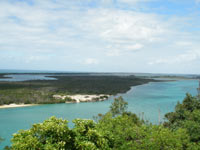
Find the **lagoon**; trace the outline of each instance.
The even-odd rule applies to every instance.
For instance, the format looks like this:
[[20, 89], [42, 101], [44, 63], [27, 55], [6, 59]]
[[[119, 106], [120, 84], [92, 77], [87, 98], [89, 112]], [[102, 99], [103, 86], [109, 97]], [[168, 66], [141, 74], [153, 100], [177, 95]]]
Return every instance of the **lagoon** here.
[[[11, 135], [21, 129], [26, 129], [30, 128], [33, 123], [37, 123], [43, 121], [51, 116], [61, 117], [61, 118], [69, 120], [69, 126], [72, 127], [73, 125], [71, 121], [76, 118], [84, 118], [91, 119], [99, 113], [106, 113], [109, 109], [109, 107], [112, 102], [114, 97], [110, 97], [107, 101], [99, 102], [84, 103], [66, 104], [58, 104], [42, 105], [30, 107], [26, 107], [5, 109], [0, 109], [0, 136], [6, 139], [0, 146], [0, 149], [6, 145], [10, 144], [9, 140], [13, 136]], [[196, 88], [198, 87], [198, 80], [177, 80], [179, 81], [161, 82], [153, 82], [146, 84], [133, 87], [127, 93], [121, 94], [116, 95], [121, 96], [128, 102], [128, 110], [137, 114], [155, 124], [157, 124], [159, 120], [159, 113], [162, 122], [163, 120], [164, 114], [168, 112], [173, 111], [176, 104], [179, 100], [181, 102], [185, 96], [187, 92], [191, 93], [193, 96], [197, 94]]]

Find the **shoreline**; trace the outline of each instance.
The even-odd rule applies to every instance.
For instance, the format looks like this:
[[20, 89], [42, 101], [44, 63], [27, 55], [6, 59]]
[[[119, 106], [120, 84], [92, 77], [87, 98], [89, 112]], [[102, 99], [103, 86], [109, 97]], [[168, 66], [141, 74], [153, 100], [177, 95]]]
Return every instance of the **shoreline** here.
[[[70, 98], [64, 102], [64, 103], [68, 104], [66, 103], [73, 103], [88, 102], [93, 102], [104, 101], [108, 99], [111, 95], [106, 95], [102, 94], [98, 95], [84, 95], [79, 94], [75, 95], [67, 95], [63, 96], [59, 95], [53, 95], [53, 98], [58, 99], [62, 99], [63, 101], [66, 97]], [[39, 105], [41, 104], [22, 104], [24, 103], [19, 104], [11, 103], [13, 104], [1, 105], [0, 104], [0, 109], [16, 108], [21, 107], [27, 107]], [[55, 103], [53, 104], [57, 104], [59, 103]]]
[[[68, 104], [72, 103], [76, 103], [93, 102], [99, 102], [104, 101], [110, 99], [108, 98], [115, 95], [103, 94], [78, 94], [70, 95], [57, 94], [53, 95], [53, 98], [58, 99], [56, 100], [62, 99], [60, 100], [64, 100], [66, 101], [62, 103]], [[26, 104], [20, 103], [22, 104], [11, 103], [13, 104], [0, 105], [0, 109], [16, 108], [21, 107], [27, 107], [40, 105], [44, 105], [47, 103], [41, 104]], [[145, 83], [137, 85], [131, 86], [130, 89], [125, 92], [123, 93], [127, 93], [130, 90], [131, 90], [132, 87], [140, 86], [142, 85], [151, 83], [152, 82], [148, 82], [146, 83]], [[177, 81], [175, 80], [163, 80], [162, 82]], [[60, 104], [58, 103], [48, 103], [51, 104]], [[120, 94], [124, 94], [122, 93], [117, 93], [116, 95]], [[154, 80], [153, 82], [155, 82]], [[160, 82], [159, 80], [158, 82]]]
[[26, 107], [35, 106], [39, 104], [18, 104], [12, 103], [14, 104], [4, 105], [0, 105], [0, 109], [14, 108], [21, 107]]

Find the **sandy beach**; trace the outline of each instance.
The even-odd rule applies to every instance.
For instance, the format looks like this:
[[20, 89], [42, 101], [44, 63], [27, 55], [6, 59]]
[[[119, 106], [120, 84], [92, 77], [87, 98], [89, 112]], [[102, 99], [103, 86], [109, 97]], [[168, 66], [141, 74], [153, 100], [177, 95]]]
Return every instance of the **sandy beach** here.
[[75, 95], [63, 95], [65, 96], [57, 95], [52, 96], [57, 99], [63, 99], [63, 100], [67, 98], [68, 97], [72, 99], [73, 100], [75, 101], [66, 101], [66, 103], [72, 103], [77, 102], [75, 103], [83, 102], [87, 102], [98, 101], [102, 101], [107, 99], [110, 95], [106, 95], [102, 94], [98, 95], [84, 95], [79, 94]]
[[7, 108], [12, 108], [21, 107], [25, 107], [37, 105], [38, 104], [10, 104], [8, 105], [0, 105], [0, 109]]

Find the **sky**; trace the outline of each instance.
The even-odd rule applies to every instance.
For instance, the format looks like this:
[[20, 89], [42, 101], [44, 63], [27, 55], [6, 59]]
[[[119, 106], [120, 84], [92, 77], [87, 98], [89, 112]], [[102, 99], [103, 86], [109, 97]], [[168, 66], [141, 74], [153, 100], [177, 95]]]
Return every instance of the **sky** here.
[[147, 73], [169, 73], [192, 74], [200, 74], [200, 0], [0, 0], [0, 69], [17, 69], [40, 70], [74, 71], [89, 72], [124, 72]]

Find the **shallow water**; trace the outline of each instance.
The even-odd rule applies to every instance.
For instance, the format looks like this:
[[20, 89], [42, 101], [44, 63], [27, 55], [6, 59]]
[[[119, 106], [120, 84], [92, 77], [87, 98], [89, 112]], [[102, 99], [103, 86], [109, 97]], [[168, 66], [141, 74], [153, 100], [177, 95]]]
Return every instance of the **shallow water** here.
[[[16, 108], [4, 109], [0, 109], [0, 136], [6, 139], [1, 145], [0, 148], [6, 145], [10, 145], [9, 139], [13, 136], [11, 135], [21, 129], [26, 129], [30, 128], [33, 123], [41, 122], [51, 116], [61, 117], [70, 121], [69, 126], [72, 127], [71, 121], [76, 118], [86, 118], [90, 119], [99, 113], [103, 113], [107, 112], [112, 101], [114, 97], [110, 97], [109, 100], [101, 102], [82, 103], [74, 104], [61, 104], [43, 105], [30, 107]], [[158, 82], [132, 87], [131, 90], [124, 94], [119, 94], [116, 96], [122, 96], [129, 103], [128, 108], [131, 111], [141, 116], [142, 113], [144, 113], [143, 117], [153, 123], [158, 123], [159, 113], [160, 109], [160, 118], [163, 118], [164, 114], [168, 112], [173, 111], [177, 101], [182, 101], [188, 91], [190, 93], [193, 95], [197, 94], [196, 88], [198, 87], [198, 80], [178, 80], [180, 81], [164, 82]], [[163, 121], [163, 119], [160, 120]]]

